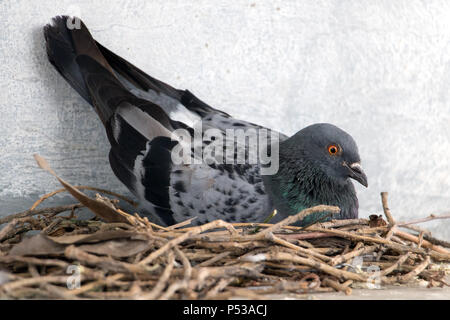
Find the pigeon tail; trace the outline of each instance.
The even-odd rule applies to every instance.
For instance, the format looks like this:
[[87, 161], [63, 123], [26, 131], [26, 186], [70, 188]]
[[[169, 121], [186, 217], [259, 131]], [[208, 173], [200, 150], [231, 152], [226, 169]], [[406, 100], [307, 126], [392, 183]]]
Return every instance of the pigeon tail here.
[[[53, 18], [52, 23], [44, 26], [44, 33], [48, 58], [58, 71], [79, 94], [89, 103], [93, 105], [102, 121], [105, 124], [115, 111], [97, 101], [92, 91], [101, 89], [107, 86], [114, 90], [107, 90], [109, 99], [114, 99], [117, 101], [129, 95], [129, 93], [117, 79], [111, 67], [97, 46], [95, 41], [85, 25], [78, 17], [58, 16]], [[87, 82], [96, 84], [93, 88]]]
[[168, 97], [178, 102], [188, 109], [188, 110], [197, 114], [203, 118], [213, 113], [218, 114], [229, 119], [230, 115], [220, 110], [213, 108], [196, 97], [190, 91], [177, 89], [147, 74], [132, 64], [108, 49], [98, 42], [96, 40], [96, 44], [102, 54], [117, 74], [131, 84], [135, 88], [145, 93], [153, 91], [160, 95]]

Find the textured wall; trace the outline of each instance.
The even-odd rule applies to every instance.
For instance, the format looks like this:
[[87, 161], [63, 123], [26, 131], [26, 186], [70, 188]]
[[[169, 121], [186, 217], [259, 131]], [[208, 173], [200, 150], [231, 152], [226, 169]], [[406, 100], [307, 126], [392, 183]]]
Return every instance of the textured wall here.
[[[93, 111], [62, 79], [47, 61], [41, 27], [54, 15], [67, 13], [80, 15], [99, 41], [152, 75], [180, 88], [187, 88], [212, 105], [238, 117], [278, 129], [290, 134], [313, 122], [332, 122], [352, 134], [358, 143], [370, 184], [368, 189], [358, 188], [363, 217], [380, 210], [379, 191], [390, 191], [390, 206], [396, 218], [402, 220], [450, 210], [450, 1], [314, 1], [170, 1], [166, 0], [148, 1], [35, 1], [1, 0], [0, 5], [0, 170], [0, 215], [29, 206], [37, 195], [59, 188], [55, 179], [37, 168], [32, 156], [35, 151], [45, 156], [60, 175], [73, 183], [103, 187], [125, 193], [125, 189], [112, 174], [107, 161], [108, 148], [105, 133]], [[450, 240], [450, 223], [441, 221], [425, 224]]]

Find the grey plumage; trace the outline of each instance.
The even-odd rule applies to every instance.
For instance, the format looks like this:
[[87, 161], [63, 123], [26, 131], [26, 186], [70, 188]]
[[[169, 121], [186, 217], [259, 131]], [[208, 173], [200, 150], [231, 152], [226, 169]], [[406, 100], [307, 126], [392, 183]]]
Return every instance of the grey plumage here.
[[[263, 176], [261, 164], [223, 164], [219, 162], [195, 163], [197, 159], [195, 151], [190, 157], [191, 163], [176, 164], [172, 161], [171, 154], [179, 146], [183, 144], [177, 130], [183, 130], [193, 136], [195, 125], [201, 122], [203, 134], [212, 129], [225, 140], [223, 154], [227, 151], [226, 144], [236, 145], [236, 141], [227, 141], [226, 129], [264, 129], [258, 125], [233, 118], [225, 112], [212, 108], [187, 91], [176, 89], [148, 75], [95, 41], [83, 23], [80, 29], [67, 29], [67, 17], [54, 17], [52, 25], [47, 25], [44, 30], [49, 60], [66, 80], [88, 103], [92, 104], [105, 127], [111, 146], [109, 157], [111, 166], [116, 176], [138, 197], [143, 208], [152, 214], [158, 223], [171, 224], [196, 216], [195, 223], [199, 224], [218, 219], [234, 222], [260, 222], [275, 208], [279, 211], [278, 219], [315, 204], [328, 204], [341, 206], [342, 212], [340, 218], [354, 217], [358, 216], [358, 202], [350, 177], [366, 185], [367, 180], [359, 165], [360, 160], [355, 142], [347, 133], [330, 124], [318, 124], [305, 128], [290, 138], [280, 133], [280, 169], [276, 174]], [[204, 151], [214, 140], [214, 136], [203, 140], [200, 148]], [[330, 145], [336, 146], [336, 154], [330, 154]], [[244, 144], [245, 152], [249, 152], [249, 146]], [[239, 154], [233, 153], [232, 157], [237, 158]]]

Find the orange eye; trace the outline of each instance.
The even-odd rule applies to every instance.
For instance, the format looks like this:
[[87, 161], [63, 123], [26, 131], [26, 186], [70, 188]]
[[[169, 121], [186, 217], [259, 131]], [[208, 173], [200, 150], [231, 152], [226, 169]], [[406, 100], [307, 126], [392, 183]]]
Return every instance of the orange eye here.
[[328, 151], [330, 155], [337, 155], [339, 151], [339, 146], [333, 144], [329, 146], [328, 147]]

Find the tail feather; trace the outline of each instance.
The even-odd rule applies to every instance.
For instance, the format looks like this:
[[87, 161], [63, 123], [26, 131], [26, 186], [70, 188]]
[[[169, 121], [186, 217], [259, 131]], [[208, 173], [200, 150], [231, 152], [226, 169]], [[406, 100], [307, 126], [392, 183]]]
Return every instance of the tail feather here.
[[88, 55], [81, 55], [75, 58], [84, 77], [84, 82], [88, 89], [94, 107], [102, 122], [106, 124], [108, 120], [114, 113], [121, 103], [135, 98], [129, 91], [125, 89], [117, 79], [105, 68], [90, 56]]
[[79, 24], [71, 25], [69, 16], [58, 16], [53, 19], [52, 24], [44, 26], [44, 36], [46, 41], [47, 53], [50, 62], [54, 65], [57, 70], [80, 95], [95, 108], [101, 120], [105, 124], [114, 112], [120, 101], [129, 98], [131, 94], [127, 91], [116, 77], [113, 70], [97, 46], [95, 41], [86, 27], [80, 19]]
[[177, 100], [180, 100], [184, 92], [181, 90], [176, 89], [169, 85], [161, 81], [150, 76], [135, 66], [119, 56], [114, 53], [99, 43], [97, 41], [96, 44], [100, 51], [103, 55], [108, 61], [116, 72], [117, 72], [127, 80], [138, 88], [145, 91], [152, 90], [161, 93], [170, 97]]
[[80, 69], [76, 61], [76, 58], [78, 54], [72, 40], [72, 37], [70, 31], [67, 27], [67, 16], [58, 16], [53, 18], [52, 23], [45, 26], [44, 29], [44, 35], [46, 43], [46, 48], [49, 61], [53, 64], [56, 69], [77, 92], [88, 102], [92, 104], [92, 101], [85, 83]]
[[188, 109], [196, 113], [202, 117], [204, 117], [212, 113], [216, 113], [226, 117], [231, 117], [227, 113], [213, 108], [202, 101], [195, 96], [188, 90], [179, 90], [161, 81], [150, 76], [129, 62], [114, 53], [96, 41], [97, 46], [114, 70], [128, 81], [141, 90], [146, 91], [152, 90], [158, 93], [160, 93], [178, 101]]

